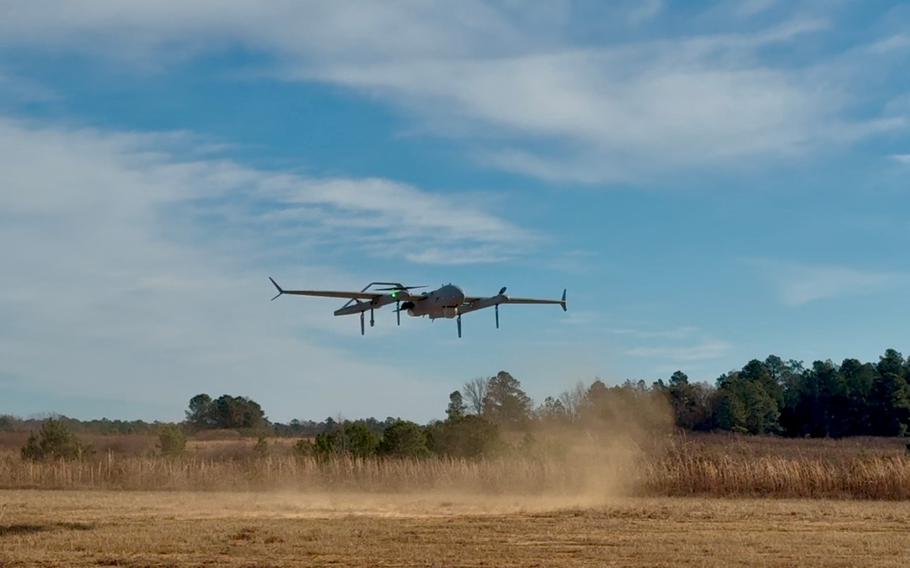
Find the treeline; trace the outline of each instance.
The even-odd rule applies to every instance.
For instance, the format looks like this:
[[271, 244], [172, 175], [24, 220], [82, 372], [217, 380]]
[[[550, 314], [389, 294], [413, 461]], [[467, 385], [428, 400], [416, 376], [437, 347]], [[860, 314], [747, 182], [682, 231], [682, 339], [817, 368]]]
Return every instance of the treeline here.
[[[818, 360], [809, 365], [771, 355], [719, 376], [714, 384], [690, 381], [682, 370], [649, 384], [641, 380], [608, 387], [601, 379], [546, 398], [536, 406], [515, 377], [504, 371], [492, 377], [474, 379], [450, 395], [445, 420], [419, 426], [426, 442], [426, 451], [468, 455], [497, 444], [494, 430], [528, 431], [539, 425], [589, 426], [611, 421], [650, 425], [670, 421], [680, 428], [695, 431], [726, 431], [751, 434], [774, 434], [794, 437], [903, 436], [910, 433], [910, 362], [894, 349], [889, 349], [874, 363], [845, 358], [840, 364]], [[319, 422], [295, 419], [287, 423], [271, 423], [258, 403], [243, 396], [199, 394], [190, 400], [182, 428], [190, 433], [208, 430], [235, 430], [245, 435], [314, 438], [314, 451], [352, 450], [356, 453], [377, 453], [388, 432], [406, 432], [398, 418], [349, 420], [328, 418]], [[55, 416], [70, 432], [100, 434], [158, 434], [167, 423], [102, 419], [85, 421]], [[0, 416], [0, 431], [37, 431], [45, 420]], [[490, 444], [480, 444], [477, 437], [492, 437]]]
[[25, 419], [10, 415], [0, 415], [0, 432], [28, 432], [38, 430], [47, 420], [52, 419], [65, 425], [68, 430], [75, 433], [84, 434], [110, 435], [127, 434], [155, 434], [165, 422], [147, 422], [140, 420], [129, 421], [125, 420], [112, 420], [107, 418], [88, 420], [81, 420], [60, 415], [50, 415], [46, 417]]
[[797, 360], [785, 361], [776, 355], [750, 361], [740, 369], [724, 373], [713, 383], [691, 382], [682, 370], [649, 385], [644, 381], [628, 381], [612, 388], [599, 379], [586, 386], [581, 383], [557, 396], [546, 397], [536, 408], [515, 377], [504, 371], [493, 377], [476, 379], [465, 384], [462, 390], [451, 393], [447, 413], [447, 423], [465, 416], [476, 416], [497, 428], [513, 431], [532, 431], [536, 426], [556, 424], [593, 430], [605, 424], [621, 425], [625, 428], [648, 429], [664, 426], [666, 418], [682, 429], [696, 431], [726, 431], [747, 434], [772, 434], [793, 437], [901, 436], [910, 435], [910, 361], [895, 349], [887, 349], [877, 362], [863, 362], [849, 357], [838, 364], [830, 360], [816, 361], [809, 366]]
[[[556, 396], [549, 396], [536, 406], [516, 378], [504, 371], [493, 377], [473, 379], [451, 395], [446, 413], [448, 423], [463, 416], [475, 416], [500, 429], [525, 431], [535, 424], [561, 424], [573, 426], [628, 419], [634, 424], [658, 424], [666, 411], [678, 428], [696, 431], [726, 431], [747, 434], [772, 434], [794, 437], [898, 436], [910, 434], [910, 361], [895, 349], [889, 349], [875, 362], [864, 362], [854, 359], [816, 361], [807, 367], [802, 361], [785, 361], [776, 355], [750, 361], [741, 368], [722, 374], [713, 384], [691, 381], [681, 370], [655, 382], [629, 381], [610, 387], [600, 380], [578, 385]], [[356, 428], [379, 436], [400, 420], [393, 418], [350, 421], [328, 418], [322, 421], [292, 420], [288, 424], [268, 423], [258, 405], [246, 398], [224, 396], [213, 401], [204, 394], [191, 400], [186, 423], [198, 428], [248, 428], [251, 424], [266, 425], [275, 435], [301, 437], [336, 436], [352, 423]], [[434, 423], [426, 425], [431, 446]]]
[[799, 361], [786, 361], [772, 354], [763, 361], [752, 360], [739, 370], [729, 372], [718, 378], [714, 387], [689, 383], [684, 373], [676, 372], [665, 385], [661, 380], [654, 387], [666, 394], [671, 402], [677, 424], [681, 427], [696, 430], [722, 430], [755, 434], [778, 434], [795, 437], [904, 436], [910, 432], [910, 363], [896, 350], [888, 349], [875, 364], [847, 358], [839, 364], [829, 361], [815, 361], [809, 368]]
[[773, 434], [795, 437], [903, 436], [910, 434], [910, 361], [895, 349], [889, 349], [874, 363], [849, 358], [838, 364], [831, 361], [816, 361], [807, 367], [800, 361], [785, 361], [775, 355], [750, 361], [740, 369], [724, 373], [714, 383], [690, 382], [685, 372], [677, 371], [666, 381], [661, 379], [648, 385], [643, 381], [627, 381], [619, 387], [607, 387], [600, 379], [585, 387], [582, 383], [556, 397], [548, 397], [533, 411], [524, 393], [508, 398], [504, 404], [497, 402], [502, 379], [478, 379], [465, 385], [462, 393], [468, 404], [468, 410], [495, 423], [516, 426], [538, 422], [556, 422], [571, 425], [584, 424], [594, 417], [600, 420], [620, 420], [629, 409], [634, 409], [636, 424], [659, 423], [658, 400], [666, 401], [676, 427], [695, 431], [726, 431], [749, 434]]

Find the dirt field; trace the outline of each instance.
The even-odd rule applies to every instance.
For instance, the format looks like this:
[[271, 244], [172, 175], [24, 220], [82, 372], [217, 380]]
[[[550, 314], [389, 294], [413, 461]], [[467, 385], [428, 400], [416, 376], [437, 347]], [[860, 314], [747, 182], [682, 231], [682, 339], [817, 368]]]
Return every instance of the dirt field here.
[[415, 495], [317, 495], [273, 493], [109, 492], [97, 491], [0, 491], [0, 566], [610, 566], [635, 565], [670, 566], [906, 566], [910, 561], [910, 502], [669, 498], [622, 499], [594, 506], [557, 499]]

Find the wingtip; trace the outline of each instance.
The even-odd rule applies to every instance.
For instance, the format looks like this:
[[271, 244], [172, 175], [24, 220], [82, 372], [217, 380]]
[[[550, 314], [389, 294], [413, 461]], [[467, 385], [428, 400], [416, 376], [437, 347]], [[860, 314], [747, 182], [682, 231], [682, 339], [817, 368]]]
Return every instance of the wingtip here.
[[561, 299], [561, 306], [565, 313], [566, 310], [567, 312], [567, 291], [568, 290], [564, 289]]
[[273, 301], [282, 295], [284, 292], [283, 290], [274, 279], [270, 276], [268, 278], [271, 282], [278, 292], [270, 301]]

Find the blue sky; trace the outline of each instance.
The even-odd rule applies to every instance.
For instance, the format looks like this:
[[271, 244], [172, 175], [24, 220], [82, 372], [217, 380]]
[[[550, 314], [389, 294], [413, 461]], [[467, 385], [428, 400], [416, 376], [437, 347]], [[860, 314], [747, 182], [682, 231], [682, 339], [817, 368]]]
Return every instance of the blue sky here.
[[[188, 398], [199, 392], [251, 395], [275, 420], [370, 415], [428, 419], [441, 415], [449, 393], [469, 379], [509, 369], [538, 401], [582, 381], [662, 378], [679, 369], [708, 382], [754, 357], [875, 359], [887, 346], [908, 350], [910, 207], [910, 5], [869, 1], [615, 2], [175, 2], [135, 3], [87, 1], [0, 3], [0, 385], [0, 414], [59, 412], [78, 417], [179, 418]], [[459, 283], [470, 295], [492, 294], [505, 284], [514, 295], [554, 297], [568, 287], [571, 310], [506, 306], [498, 332], [489, 312], [464, 317], [465, 338], [457, 340], [454, 322], [408, 319], [397, 329], [390, 311], [361, 339], [356, 318], [334, 318], [332, 300], [287, 298], [271, 303], [267, 274], [289, 287], [358, 289], [371, 280], [397, 280], [413, 284]]]

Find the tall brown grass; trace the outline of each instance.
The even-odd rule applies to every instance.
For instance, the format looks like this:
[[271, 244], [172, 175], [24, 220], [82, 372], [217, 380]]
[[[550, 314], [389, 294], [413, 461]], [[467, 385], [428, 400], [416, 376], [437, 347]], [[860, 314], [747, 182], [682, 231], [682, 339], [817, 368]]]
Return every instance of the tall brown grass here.
[[802, 498], [848, 498], [894, 500], [910, 500], [910, 457], [903, 447], [881, 443], [868, 446], [855, 445], [857, 441], [787, 441], [775, 443], [776, 452], [759, 446], [768, 440], [759, 439], [754, 444], [732, 441], [726, 446], [678, 440], [668, 446], [660, 456], [640, 462], [639, 491], [655, 495], [762, 496]]
[[101, 459], [87, 461], [27, 462], [10, 456], [0, 461], [0, 488], [68, 489], [73, 488], [149, 490], [255, 490], [276, 489], [308, 491], [349, 490], [363, 491], [454, 490], [490, 492], [521, 492], [570, 491], [583, 481], [582, 473], [555, 461], [505, 458], [476, 460], [442, 458], [416, 459], [388, 459], [335, 456], [325, 459], [285, 456], [221, 460], [193, 457], [170, 459], [155, 457], [119, 457], [109, 454]]
[[343, 456], [320, 459], [276, 451], [264, 457], [232, 452], [212, 457], [207, 451], [174, 459], [150, 456], [125, 456], [109, 451], [86, 461], [30, 462], [9, 451], [0, 456], [0, 488], [168, 490], [260, 490], [396, 492], [401, 491], [465, 491], [478, 493], [588, 495], [593, 498], [632, 495], [656, 495], [750, 496], [807, 498], [910, 499], [910, 457], [899, 440], [872, 440], [812, 441], [724, 436], [674, 437], [649, 447], [583, 445], [559, 456], [523, 455], [472, 460], [438, 457], [426, 459], [361, 459]]

